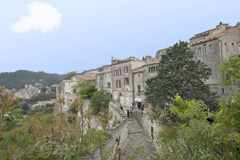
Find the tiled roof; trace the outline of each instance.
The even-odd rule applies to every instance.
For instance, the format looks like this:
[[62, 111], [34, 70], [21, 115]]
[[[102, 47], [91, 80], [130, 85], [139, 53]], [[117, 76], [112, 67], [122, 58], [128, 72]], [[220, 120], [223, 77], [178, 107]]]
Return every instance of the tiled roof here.
[[196, 45], [207, 42], [213, 40], [217, 39], [218, 38], [233, 32], [239, 29], [240, 29], [240, 24], [239, 26], [233, 27], [222, 32], [218, 34], [216, 34], [216, 35], [202, 40], [194, 44], [192, 44], [193, 46]]
[[91, 76], [87, 75], [76, 75], [73, 77], [75, 77], [80, 80], [96, 80], [96, 77]]
[[159, 62], [159, 60], [155, 60], [155, 61], [150, 62], [146, 64], [145, 65], [145, 66], [149, 65], [158, 64]]
[[212, 29], [199, 33], [195, 35], [193, 36], [195, 37], [190, 38], [190, 40], [194, 38], [196, 38], [200, 36], [203, 36], [209, 34], [209, 32], [216, 30], [218, 28], [213, 28], [215, 29]]
[[111, 69], [106, 69], [98, 73], [99, 74], [107, 73], [111, 72]]

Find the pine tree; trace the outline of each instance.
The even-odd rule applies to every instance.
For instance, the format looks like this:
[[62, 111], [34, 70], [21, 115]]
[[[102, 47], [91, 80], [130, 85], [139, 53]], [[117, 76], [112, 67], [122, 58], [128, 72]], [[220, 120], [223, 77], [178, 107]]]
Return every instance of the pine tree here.
[[159, 63], [158, 70], [158, 75], [151, 79], [147, 80], [147, 88], [146, 92], [147, 102], [151, 103], [155, 108], [164, 108], [173, 102], [174, 97], [178, 94], [185, 100], [190, 100], [194, 99], [199, 100], [203, 100], [208, 107], [212, 110], [215, 110], [217, 107], [217, 97], [215, 93], [211, 92], [208, 85], [204, 84], [204, 80], [207, 80], [211, 74], [211, 69], [207, 67], [207, 65], [200, 61], [193, 60], [194, 52], [190, 51], [188, 47], [188, 43], [183, 41], [178, 42], [167, 50], [166, 54], [161, 56], [161, 59]]

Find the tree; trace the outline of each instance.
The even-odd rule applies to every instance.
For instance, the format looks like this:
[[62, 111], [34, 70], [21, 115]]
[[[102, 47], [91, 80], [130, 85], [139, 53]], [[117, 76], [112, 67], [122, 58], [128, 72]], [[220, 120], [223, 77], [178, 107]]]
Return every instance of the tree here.
[[[240, 159], [240, 154], [239, 150], [240, 146], [240, 118], [239, 120], [240, 112], [240, 87], [239, 83], [240, 79], [239, 72], [240, 62], [240, 58], [236, 56], [232, 56], [228, 61], [224, 61], [220, 73], [225, 72], [228, 76], [230, 78], [222, 82], [224, 86], [230, 88], [230, 93], [225, 100], [219, 100], [219, 108], [218, 112], [212, 113], [205, 106], [203, 101], [195, 101], [197, 100], [186, 101], [178, 95], [176, 96], [175, 101], [176, 103], [170, 105], [170, 111], [184, 121], [184, 124], [172, 124], [170, 121], [167, 125], [163, 125], [159, 134], [158, 141], [161, 148], [161, 159]], [[206, 119], [213, 118], [211, 123]], [[234, 89], [234, 85], [239, 87]]]
[[68, 72], [66, 77], [62, 79], [65, 80], [69, 80], [75, 75], [77, 75], [77, 72], [75, 71], [71, 71], [73, 72]]
[[83, 82], [78, 82], [77, 84], [72, 87], [77, 90], [77, 94], [80, 95], [84, 95], [84, 97], [82, 98], [90, 99], [97, 90], [95, 86], [96, 85], [94, 85], [89, 81], [81, 81]]
[[203, 100], [207, 106], [213, 110], [217, 108], [216, 94], [211, 92], [209, 86], [205, 85], [203, 80], [207, 80], [211, 74], [211, 69], [206, 66], [203, 62], [199, 61], [193, 61], [194, 52], [190, 51], [189, 47], [187, 42], [180, 41], [168, 49], [167, 50], [166, 54], [161, 56], [161, 59], [159, 63], [158, 70], [158, 74], [157, 76], [146, 81], [147, 84], [146, 97], [147, 102], [152, 104], [156, 108], [154, 109], [165, 108], [169, 104], [174, 102], [174, 96], [178, 93], [183, 99], [188, 100], [194, 99], [199, 100]]
[[91, 99], [90, 100], [91, 106], [93, 109], [93, 114], [95, 114], [95, 115], [99, 113], [101, 109], [101, 107], [106, 108], [104, 109], [108, 109], [109, 102], [111, 101], [110, 95], [109, 92], [108, 92], [104, 90], [100, 90], [100, 91], [95, 92]]
[[3, 126], [4, 126], [4, 122], [5, 122], [8, 116], [14, 109], [19, 103], [19, 99], [17, 98], [12, 94], [5, 93], [4, 90], [6, 90], [5, 87], [0, 86], [0, 131]]

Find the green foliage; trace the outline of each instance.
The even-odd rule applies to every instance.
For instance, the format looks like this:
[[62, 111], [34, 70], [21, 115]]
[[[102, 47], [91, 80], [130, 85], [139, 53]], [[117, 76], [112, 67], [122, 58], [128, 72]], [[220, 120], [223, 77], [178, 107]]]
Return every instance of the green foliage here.
[[83, 82], [78, 82], [77, 84], [72, 87], [77, 90], [78, 95], [84, 95], [84, 98], [88, 99], [92, 99], [91, 98], [93, 95], [97, 90], [95, 86], [96, 85], [91, 84], [93, 83], [89, 81], [81, 81]]
[[93, 109], [93, 114], [95, 114], [95, 115], [99, 113], [101, 109], [99, 108], [104, 107], [106, 109], [108, 109], [109, 103], [111, 100], [109, 92], [108, 92], [104, 90], [99, 90], [101, 91], [96, 91], [90, 100], [91, 106]]
[[213, 110], [217, 108], [216, 94], [211, 92], [208, 85], [205, 85], [203, 81], [208, 79], [211, 74], [211, 69], [206, 66], [203, 62], [199, 61], [193, 61], [194, 52], [190, 51], [188, 47], [188, 43], [181, 41], [168, 49], [167, 50], [166, 54], [162, 55], [159, 63], [158, 70], [158, 74], [157, 76], [146, 81], [147, 84], [146, 97], [147, 102], [151, 103], [155, 107], [160, 108], [164, 108], [169, 104], [174, 102], [174, 95], [179, 94], [183, 99], [188, 100], [196, 99], [197, 100], [203, 100], [207, 106]]
[[[235, 55], [233, 56], [227, 61], [225, 61], [223, 62], [221, 70], [220, 69], [219, 73], [225, 72], [225, 73], [228, 77], [228, 79], [223, 82], [223, 84], [225, 87], [233, 85], [238, 84], [239, 89], [240, 87], [240, 82], [239, 84], [240, 76], [240, 57], [239, 57]], [[220, 74], [221, 76], [223, 75], [221, 74]]]
[[31, 115], [35, 114], [36, 113], [40, 113], [44, 114], [53, 113], [54, 108], [55, 104], [55, 103], [51, 104], [47, 104], [43, 106], [40, 106], [32, 110], [29, 110], [28, 114]]
[[[101, 156], [105, 159], [109, 159], [109, 155], [110, 150], [107, 150], [106, 145], [110, 135], [107, 131], [94, 130], [90, 129], [86, 130], [86, 126], [79, 125], [79, 122], [82, 122], [82, 117], [78, 117], [78, 113], [72, 115], [76, 119], [71, 123], [67, 123], [65, 116], [61, 116], [57, 118], [53, 117], [52, 113], [44, 114], [37, 113], [33, 115], [25, 117], [22, 121], [20, 126], [13, 128], [6, 132], [5, 130], [0, 136], [0, 155], [1, 159], [5, 160], [10, 159], [47, 159], [51, 160], [60, 159], [64, 159], [68, 160], [73, 159], [90, 159], [91, 155], [96, 148], [100, 148]], [[82, 112], [84, 120], [85, 122], [90, 114], [86, 112]]]
[[[159, 144], [163, 150], [161, 151], [162, 159], [235, 159], [236, 157], [240, 158], [237, 148], [239, 147], [240, 139], [240, 134], [232, 129], [235, 127], [229, 123], [228, 116], [221, 111], [214, 115], [207, 111], [206, 107], [202, 101], [198, 101], [193, 100], [189, 101], [184, 101], [181, 97], [177, 95], [175, 99], [177, 105], [170, 105], [170, 111], [175, 114], [179, 116], [180, 119], [185, 121], [187, 123], [181, 124], [172, 124], [164, 125], [161, 132], [159, 134], [158, 140]], [[207, 118], [211, 118], [214, 116], [214, 123], [210, 124], [207, 120]]]
[[175, 114], [183, 121], [188, 123], [189, 121], [193, 119], [202, 120], [207, 120], [205, 119], [210, 118], [214, 115], [209, 112], [207, 107], [205, 106], [203, 101], [197, 101], [197, 102], [194, 100], [189, 101], [185, 101], [177, 94], [175, 98], [175, 103], [176, 101], [177, 105], [170, 104], [170, 109], [171, 113]]
[[50, 74], [42, 72], [35, 72], [23, 70], [21, 70], [14, 72], [10, 72], [0, 73], [0, 85], [2, 85], [8, 88], [9, 89], [14, 89], [12, 88], [19, 89], [24, 88], [25, 84], [30, 84], [34, 85], [36, 82], [39, 83], [40, 83], [46, 86], [50, 86], [50, 85], [59, 83], [61, 80], [61, 79], [65, 77], [65, 75], [54, 74]]
[[116, 114], [113, 122], [112, 125], [112, 127], [114, 127], [120, 123], [120, 120], [118, 120]]
[[75, 71], [71, 71], [73, 72], [68, 72], [66, 77], [65, 77], [61, 80], [70, 80], [73, 76], [79, 74]]
[[36, 95], [32, 97], [28, 100], [25, 100], [26, 103], [33, 104], [37, 103], [39, 101], [47, 101], [51, 99], [55, 99], [56, 98], [56, 94], [54, 93], [42, 93], [37, 95]]
[[[175, 101], [176, 103], [170, 105], [170, 111], [184, 121], [184, 124], [173, 124], [170, 122], [167, 124], [162, 126], [162, 130], [159, 133], [158, 142], [161, 147], [161, 159], [231, 159], [240, 159], [240, 154], [239, 150], [240, 146], [240, 94], [239, 90], [230, 90], [231, 92], [225, 100], [219, 100], [219, 111], [211, 114], [206, 107], [203, 101], [199, 101], [193, 100], [189, 101], [185, 101], [178, 95], [176, 96]], [[233, 57], [223, 63], [221, 72], [223, 71], [227, 73], [230, 78], [222, 83], [227, 87], [231, 87], [239, 82], [239, 70], [240, 59], [234, 55]], [[214, 119], [213, 123], [209, 123], [207, 120], [209, 117]]]

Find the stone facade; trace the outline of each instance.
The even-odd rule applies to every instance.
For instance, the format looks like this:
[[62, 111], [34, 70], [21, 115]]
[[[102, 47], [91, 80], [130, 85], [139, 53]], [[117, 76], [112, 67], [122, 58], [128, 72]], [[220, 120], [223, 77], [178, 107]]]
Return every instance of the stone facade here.
[[134, 57], [129, 57], [129, 58], [122, 60], [112, 58], [112, 83], [112, 96], [115, 101], [117, 101], [124, 106], [130, 108], [132, 103], [134, 99], [134, 93], [133, 95], [134, 90], [133, 85], [133, 76], [132, 71], [137, 68], [144, 65], [144, 61], [142, 61]]
[[85, 81], [89, 81], [94, 85], [96, 85], [96, 77], [91, 76], [87, 75], [76, 75], [72, 77], [71, 80], [63, 80], [63, 82], [56, 87], [56, 94], [57, 98], [59, 96], [64, 98], [65, 103], [63, 107], [63, 112], [67, 112], [70, 108], [73, 102], [76, 97], [76, 93], [77, 91], [72, 87], [75, 85], [79, 82]]
[[[112, 57], [111, 65], [107, 65], [103, 67], [101, 72], [96, 70], [90, 71], [86, 74], [92, 75], [97, 77], [96, 82], [96, 86], [98, 90], [103, 89], [108, 91], [111, 95], [112, 99], [126, 107], [131, 107], [132, 102], [136, 102], [145, 103], [146, 81], [151, 78], [157, 76], [157, 67], [162, 55], [166, 53], [166, 52], [169, 47], [156, 51], [155, 57], [147, 56], [140, 60], [135, 57], [130, 57], [126, 59], [116, 59]], [[220, 22], [215, 28], [199, 33], [190, 38], [190, 42], [189, 46], [191, 50], [195, 52], [194, 59], [196, 60], [200, 60], [206, 64], [211, 68], [212, 72], [210, 79], [204, 82], [209, 85], [213, 92], [217, 92], [220, 96], [224, 97], [227, 93], [225, 89], [221, 84], [221, 80], [228, 78], [224, 73], [222, 79], [219, 75], [219, 67], [223, 60], [227, 60], [232, 55], [240, 55], [240, 22], [235, 26], [229, 26], [228, 24], [224, 24]], [[60, 85], [61, 94], [68, 97], [72, 97], [72, 98], [65, 98], [68, 99], [67, 105], [71, 103], [74, 94], [72, 89], [72, 85], [76, 84], [78, 80], [74, 80], [74, 78], [70, 81], [66, 81]], [[59, 91], [56, 92], [60, 93]]]
[[99, 91], [100, 89], [107, 90], [111, 95], [112, 93], [112, 83], [111, 76], [112, 78], [111, 73], [112, 75], [111, 70], [112, 69], [106, 69], [101, 72], [97, 74], [96, 85], [96, 87]]
[[194, 59], [196, 60], [200, 60], [206, 64], [210, 67], [212, 71], [212, 75], [210, 77], [205, 83], [209, 85], [212, 91], [216, 92], [217, 94], [223, 98], [228, 94], [227, 90], [221, 85], [221, 81], [226, 79], [228, 77], [223, 73], [222, 72], [222, 77], [220, 77], [219, 68], [224, 60], [228, 60], [230, 56], [235, 55], [240, 55], [240, 23], [235, 26], [228, 26], [228, 24], [224, 24], [220, 22], [220, 24], [216, 26], [216, 28], [197, 34], [193, 37], [190, 40], [190, 49], [195, 52]]

